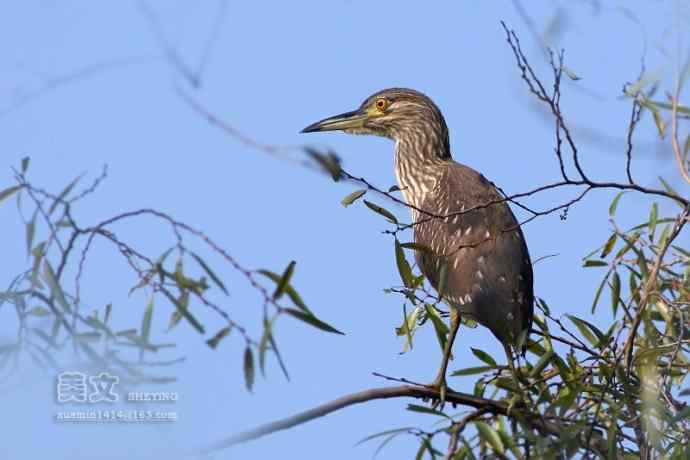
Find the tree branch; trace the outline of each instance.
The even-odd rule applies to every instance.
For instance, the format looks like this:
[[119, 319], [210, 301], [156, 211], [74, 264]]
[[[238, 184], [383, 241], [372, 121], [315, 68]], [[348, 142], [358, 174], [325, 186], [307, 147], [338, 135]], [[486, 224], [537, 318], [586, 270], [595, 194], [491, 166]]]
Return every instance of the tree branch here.
[[[431, 399], [438, 399], [440, 395], [437, 390], [430, 388], [406, 385], [399, 386], [374, 388], [344, 396], [289, 417], [262, 425], [258, 427], [229, 437], [205, 447], [194, 453], [206, 454], [265, 436], [279, 431], [286, 430], [307, 422], [327, 415], [349, 406], [380, 399], [404, 398]], [[528, 424], [543, 435], [558, 437], [562, 434], [564, 428], [562, 424], [546, 421], [541, 414], [532, 413], [515, 407], [511, 408], [505, 402], [478, 397], [465, 393], [448, 391], [446, 395], [446, 402], [472, 407], [486, 413], [505, 416]], [[584, 435], [577, 438], [583, 447], [588, 447], [604, 455], [608, 452], [607, 440], [598, 433], [594, 433], [588, 445]]]

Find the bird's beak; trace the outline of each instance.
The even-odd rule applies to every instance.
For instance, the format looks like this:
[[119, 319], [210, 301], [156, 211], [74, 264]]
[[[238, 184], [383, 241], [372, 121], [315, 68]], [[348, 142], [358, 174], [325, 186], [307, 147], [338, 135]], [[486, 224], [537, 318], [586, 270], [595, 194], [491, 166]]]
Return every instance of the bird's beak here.
[[339, 115], [333, 116], [312, 124], [303, 129], [301, 132], [306, 133], [324, 131], [345, 130], [362, 128], [365, 122], [369, 117], [368, 113], [364, 110], [358, 109], [358, 110], [347, 112]]

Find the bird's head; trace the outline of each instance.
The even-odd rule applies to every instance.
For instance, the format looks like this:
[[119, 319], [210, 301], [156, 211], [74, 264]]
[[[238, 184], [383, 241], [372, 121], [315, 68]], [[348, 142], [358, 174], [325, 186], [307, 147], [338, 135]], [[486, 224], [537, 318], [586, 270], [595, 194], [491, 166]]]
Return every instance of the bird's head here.
[[435, 140], [448, 152], [448, 133], [445, 121], [439, 109], [429, 97], [417, 91], [403, 88], [392, 88], [380, 91], [367, 98], [356, 110], [329, 117], [304, 128], [302, 133], [337, 130], [352, 134], [366, 134], [382, 136], [396, 140], [400, 140], [406, 137], [424, 137], [428, 140]]

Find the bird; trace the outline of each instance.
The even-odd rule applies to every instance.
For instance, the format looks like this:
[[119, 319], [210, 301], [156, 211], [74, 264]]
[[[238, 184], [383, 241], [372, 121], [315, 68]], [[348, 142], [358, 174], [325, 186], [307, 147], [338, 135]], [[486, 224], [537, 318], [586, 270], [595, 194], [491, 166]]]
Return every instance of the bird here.
[[503, 345], [513, 372], [513, 350], [523, 354], [532, 327], [534, 298], [532, 265], [522, 228], [512, 211], [505, 196], [501, 194], [495, 185], [474, 169], [455, 161], [451, 154], [448, 127], [439, 107], [426, 95], [416, 90], [404, 88], [389, 88], [377, 92], [365, 99], [358, 109], [323, 119], [304, 128], [302, 132], [342, 131], [346, 133], [382, 136], [395, 141], [394, 156], [395, 174], [400, 192], [411, 210], [414, 241], [420, 250], [415, 250], [415, 258], [420, 271], [449, 306], [450, 325], [437, 378], [429, 386], [438, 389], [443, 402], [447, 390], [446, 375], [452, 348], [463, 316], [471, 319], [490, 330]]

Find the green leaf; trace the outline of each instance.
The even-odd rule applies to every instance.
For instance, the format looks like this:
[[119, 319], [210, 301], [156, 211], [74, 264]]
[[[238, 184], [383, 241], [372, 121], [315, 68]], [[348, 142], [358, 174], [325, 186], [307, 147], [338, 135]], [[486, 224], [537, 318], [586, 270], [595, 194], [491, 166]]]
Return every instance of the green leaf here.
[[405, 257], [404, 251], [396, 237], [395, 242], [395, 248], [396, 262], [399, 273], [405, 287], [409, 288], [413, 287], [413, 282], [414, 282], [411, 268]]
[[300, 310], [296, 310], [291, 308], [284, 308], [283, 311], [298, 319], [324, 331], [338, 334], [343, 335], [345, 334], [326, 323], [320, 320], [314, 316], [310, 314], [304, 312]]
[[361, 189], [363, 190], [358, 190], [351, 193], [341, 200], [341, 204], [345, 207], [349, 206], [350, 205], [367, 193], [367, 189]]
[[490, 366], [495, 367], [497, 367], [497, 364], [495, 360], [487, 353], [480, 349], [472, 348], [471, 349], [472, 353], [479, 359]]
[[[659, 179], [667, 193], [675, 197], [680, 197], [680, 196], [671, 185], [666, 182], [660, 175]], [[685, 206], [683, 203], [674, 200], [683, 210]]]
[[475, 421], [474, 424], [479, 434], [481, 439], [485, 442], [496, 452], [500, 454], [503, 454], [505, 450], [503, 443], [499, 435], [495, 429], [486, 423], [479, 421]]
[[22, 174], [26, 173], [27, 170], [30, 162], [30, 157], [26, 156], [27, 157], [23, 157], [21, 161], [21, 168]]
[[16, 192], [22, 188], [22, 187], [18, 185], [16, 186], [12, 186], [8, 188], [1, 191], [0, 192], [0, 202], [4, 201], [6, 199]]
[[614, 270], [613, 275], [611, 282], [611, 295], [612, 309], [614, 316], [616, 315], [618, 306], [619, 305], [621, 285], [620, 277], [618, 273]]
[[67, 301], [63, 291], [59, 284], [57, 280], [54, 272], [48, 260], [44, 260], [44, 278], [49, 286], [52, 294], [55, 299], [62, 307], [65, 311], [70, 312], [70, 306]]
[[[660, 101], [657, 101], [651, 100], [646, 103], [671, 111], [673, 108], [672, 104]], [[677, 112], [681, 113], [688, 114], [690, 115], [690, 107], [687, 107], [679, 105], [678, 107], [677, 105]]]
[[549, 364], [555, 353], [553, 350], [549, 350], [543, 354], [537, 362], [530, 371], [529, 377], [534, 378], [539, 377], [548, 364]]
[[59, 204], [63, 202], [65, 198], [79, 181], [83, 176], [83, 174], [74, 179], [64, 188], [53, 202], [48, 212], [49, 215], [53, 213]]
[[609, 209], [609, 213], [610, 217], [614, 217], [619, 202], [621, 197], [627, 192], [623, 191], [617, 194], [611, 203]]
[[243, 366], [246, 387], [249, 392], [252, 392], [255, 379], [255, 375], [254, 358], [253, 353], [250, 347], [251, 346], [247, 346], [244, 353]]
[[319, 166], [329, 173], [335, 182], [338, 182], [342, 176], [342, 170], [340, 166], [340, 158], [333, 152], [322, 153], [315, 149], [310, 147], [305, 147], [304, 150]]
[[[285, 286], [285, 292], [290, 298], [294, 305], [302, 310], [306, 313], [313, 315], [309, 308], [308, 308], [299, 295], [289, 283]], [[273, 272], [266, 270], [263, 269], [256, 271], [260, 274], [270, 279], [276, 283], [279, 283], [281, 276]]]
[[441, 350], [445, 350], [447, 338], [449, 331], [447, 326], [443, 320], [434, 306], [425, 303], [425, 309], [428, 317], [431, 319]]
[[212, 349], [216, 349], [218, 345], [224, 338], [228, 336], [231, 330], [231, 326], [226, 326], [218, 331], [212, 338], [206, 341], [207, 345]]
[[188, 309], [189, 297], [188, 291], [185, 291], [181, 294], [179, 299], [177, 299], [169, 293], [170, 292], [166, 289], [161, 290], [166, 296], [175, 306], [180, 315], [184, 318], [201, 334], [205, 333], [205, 330], [202, 324], [190, 313]]
[[658, 206], [655, 201], [652, 206], [650, 213], [649, 220], [649, 238], [650, 242], [653, 242], [658, 219]]
[[224, 284], [220, 279], [210, 268], [201, 257], [191, 251], [190, 253], [197, 262], [205, 272], [218, 287], [227, 295], [229, 294]]
[[290, 377], [283, 359], [278, 347], [274, 339], [273, 334], [269, 334], [269, 342], [276, 357], [280, 367], [287, 381], [290, 381]]
[[51, 315], [52, 313], [51, 311], [41, 306], [37, 306], [27, 311], [27, 314], [30, 315], [39, 317], [43, 317]]
[[35, 225], [38, 209], [38, 207], [31, 220], [26, 224], [25, 233], [26, 242], [27, 256], [31, 254], [32, 247], [35, 234]]
[[265, 379], [265, 357], [266, 353], [272, 333], [272, 325], [273, 321], [278, 317], [274, 316], [272, 320], [268, 320], [264, 318], [263, 325], [264, 328], [262, 336], [259, 342], [258, 350], [259, 356], [259, 367], [262, 375]]
[[403, 248], [407, 249], [411, 249], [415, 251], [426, 253], [432, 253], [431, 249], [428, 246], [413, 242], [410, 242], [406, 243], [402, 243], [399, 245]]
[[598, 345], [604, 338], [604, 333], [595, 326], [589, 322], [570, 314], [564, 315], [569, 318], [578, 329], [583, 336], [594, 346]]
[[405, 306], [403, 304], [403, 323], [400, 327], [396, 328], [396, 335], [399, 336], [406, 335], [407, 340], [403, 349], [402, 353], [405, 353], [407, 350], [412, 348], [412, 340], [414, 333], [416, 329], [417, 321], [421, 308], [414, 308], [412, 312], [408, 315], [406, 312]]
[[295, 261], [291, 261], [286, 268], [277, 284], [277, 285], [272, 297], [275, 300], [279, 299], [285, 292], [288, 285], [293, 274], [296, 263]]
[[394, 224], [398, 224], [397, 218], [389, 211], [380, 206], [377, 205], [366, 200], [364, 200], [365, 205], [373, 211], [383, 216], [390, 222]]
[[666, 246], [667, 241], [670, 236], [672, 228], [671, 224], [666, 224], [668, 225], [665, 225], [663, 230], [658, 240], [658, 246], [662, 248]]
[[585, 267], [599, 267], [608, 266], [608, 263], [604, 261], [594, 260], [589, 259], [591, 260], [586, 260], [583, 265]]
[[565, 66], [563, 66], [562, 69], [565, 74], [572, 80], [574, 81], [578, 81], [581, 80], [581, 77], [580, 77], [575, 73], [571, 70]]
[[658, 109], [654, 108], [651, 110], [655, 124], [658, 130], [660, 139], [664, 139], [667, 126], [666, 122]]
[[177, 326], [182, 318], [183, 317], [179, 310], [175, 309], [172, 313], [169, 322], [168, 327], [165, 332], [170, 332], [173, 328]]
[[600, 256], [601, 259], [604, 259], [613, 249], [617, 240], [618, 235], [614, 232], [609, 238], [605, 244]]
[[141, 334], [142, 338], [145, 343], [150, 343], [150, 334], [152, 317], [153, 309], [153, 295], [151, 297], [145, 311], [142, 319]]
[[495, 369], [495, 366], [477, 366], [475, 367], [471, 367], [458, 370], [452, 372], [451, 375], [454, 376], [461, 376], [474, 375], [482, 373]]
[[398, 434], [407, 432], [415, 427], [403, 427], [401, 428], [392, 429], [365, 436], [367, 437], [363, 438], [356, 443], [355, 446], [358, 446], [364, 443], [377, 438], [393, 434]]
[[446, 418], [450, 418], [449, 416], [442, 412], [438, 410], [429, 407], [412, 404], [408, 404], [407, 409], [408, 411], [426, 414], [434, 415]]

